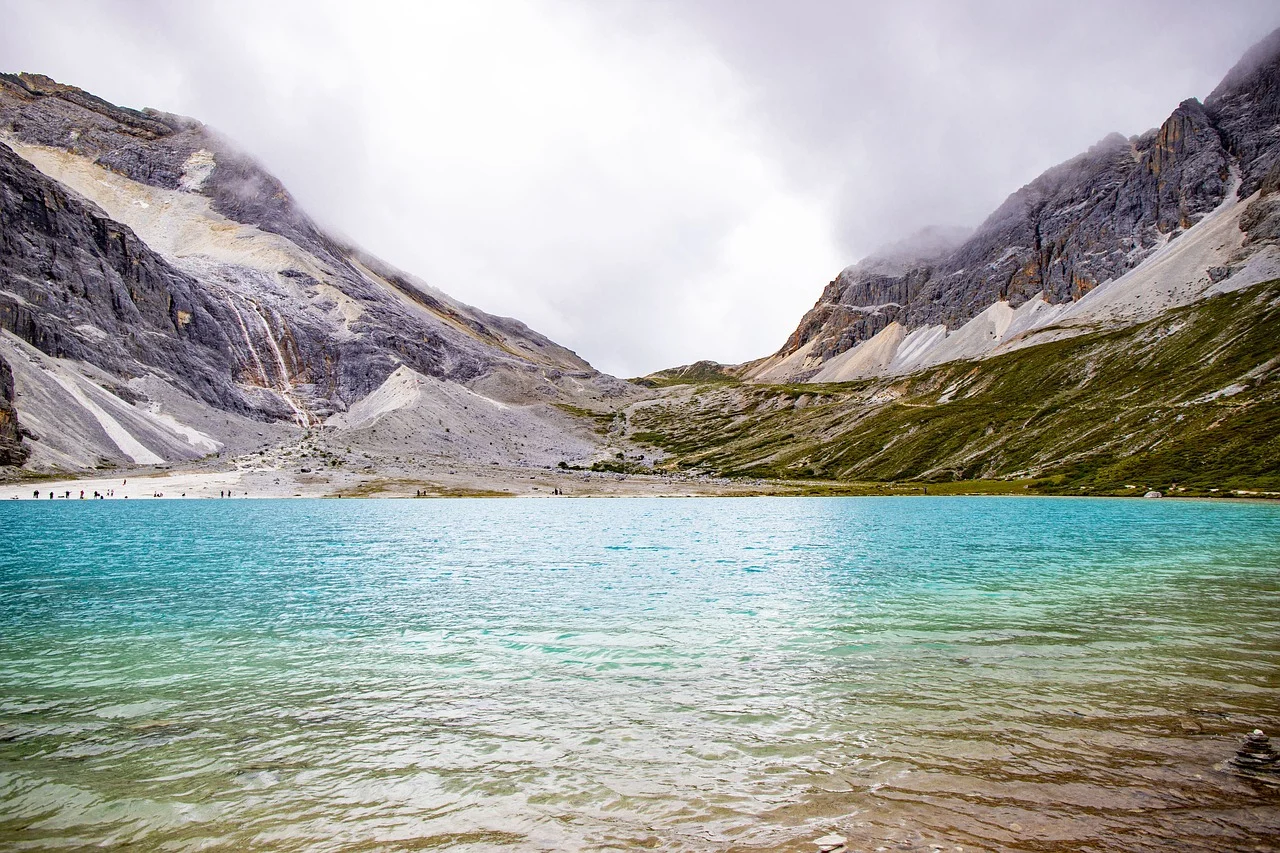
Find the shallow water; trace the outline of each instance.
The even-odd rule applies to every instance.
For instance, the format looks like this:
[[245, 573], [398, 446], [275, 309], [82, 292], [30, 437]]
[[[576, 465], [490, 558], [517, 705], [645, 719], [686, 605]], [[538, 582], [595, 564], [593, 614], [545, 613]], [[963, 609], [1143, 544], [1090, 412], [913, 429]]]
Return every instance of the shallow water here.
[[815, 849], [809, 840], [834, 829], [856, 849], [1191, 850], [1277, 849], [1280, 793], [1221, 766], [1252, 727], [1280, 731], [1280, 506], [1202, 502], [983, 498], [708, 499], [691, 500], [14, 502], [0, 507], [0, 842], [12, 849], [135, 845], [140, 848], [369, 849]]

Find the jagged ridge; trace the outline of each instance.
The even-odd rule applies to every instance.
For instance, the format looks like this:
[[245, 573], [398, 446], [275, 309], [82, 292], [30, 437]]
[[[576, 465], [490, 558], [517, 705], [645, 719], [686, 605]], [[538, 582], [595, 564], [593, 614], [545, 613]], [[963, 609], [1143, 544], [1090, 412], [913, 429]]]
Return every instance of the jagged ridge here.
[[[1133, 269], [1232, 197], [1248, 198], [1262, 187], [1280, 155], [1280, 37], [1279, 30], [1257, 45], [1232, 70], [1203, 104], [1193, 98], [1182, 102], [1159, 128], [1129, 139], [1114, 133], [1083, 154], [1053, 168], [1013, 194], [966, 240], [947, 253], [891, 267], [872, 259], [844, 270], [830, 284], [777, 354], [747, 374], [772, 379], [803, 379], [816, 374], [824, 363], [872, 338], [895, 322], [906, 330], [942, 325], [954, 331], [998, 302], [1016, 308], [1037, 296], [1052, 305], [1076, 302], [1100, 285]], [[804, 361], [770, 369], [803, 350]]]

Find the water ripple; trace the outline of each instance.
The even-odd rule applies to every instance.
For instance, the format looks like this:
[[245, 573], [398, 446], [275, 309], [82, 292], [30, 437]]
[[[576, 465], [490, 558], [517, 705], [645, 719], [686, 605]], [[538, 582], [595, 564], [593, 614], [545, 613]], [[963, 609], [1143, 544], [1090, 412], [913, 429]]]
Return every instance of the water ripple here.
[[812, 849], [809, 839], [835, 828], [866, 849], [1123, 850], [1266, 848], [1280, 832], [1277, 790], [1224, 770], [1243, 732], [1280, 723], [1280, 506], [1181, 502], [924, 498], [800, 500], [299, 501], [11, 504], [0, 507], [0, 841], [16, 849], [135, 845], [152, 849]]

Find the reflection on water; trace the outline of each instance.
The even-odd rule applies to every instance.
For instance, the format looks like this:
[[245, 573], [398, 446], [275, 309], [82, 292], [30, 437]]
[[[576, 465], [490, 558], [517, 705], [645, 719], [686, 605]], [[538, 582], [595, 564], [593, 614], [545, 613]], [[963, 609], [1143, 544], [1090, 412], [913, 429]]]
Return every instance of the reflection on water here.
[[1221, 767], [1254, 726], [1280, 734], [1280, 506], [1140, 501], [921, 498], [323, 502], [12, 503], [0, 513], [0, 841], [15, 847], [123, 846], [300, 849], [814, 849], [810, 839], [836, 830], [856, 849], [1199, 850], [1279, 849], [1280, 792]]

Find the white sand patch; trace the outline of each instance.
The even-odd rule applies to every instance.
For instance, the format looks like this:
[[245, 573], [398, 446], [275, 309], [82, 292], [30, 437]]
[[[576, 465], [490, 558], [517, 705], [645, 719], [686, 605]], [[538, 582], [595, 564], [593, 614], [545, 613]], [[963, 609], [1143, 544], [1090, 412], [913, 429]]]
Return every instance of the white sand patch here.
[[948, 334], [947, 338], [938, 345], [937, 349], [929, 354], [929, 360], [934, 363], [962, 358], [971, 358], [991, 349], [1001, 340], [1013, 321], [1014, 311], [1007, 301], [999, 301], [994, 303], [954, 332]]
[[902, 342], [891, 366], [891, 372], [902, 372], [913, 369], [913, 365], [923, 362], [931, 350], [946, 338], [948, 331], [945, 325], [938, 325], [922, 327], [911, 331]]
[[122, 453], [136, 463], [145, 465], [162, 464], [165, 460], [147, 448], [113, 417], [91, 399], [79, 386], [77, 377], [60, 375], [58, 369], [48, 370], [48, 377], [60, 386], [94, 417], [107, 435]]
[[[239, 472], [193, 472], [189, 473], [134, 475], [123, 473], [109, 477], [41, 481], [37, 483], [0, 484], [0, 500], [33, 499], [33, 492], [40, 491], [40, 500], [49, 500], [48, 495], [52, 492], [59, 499], [69, 491], [73, 499], [78, 499], [82, 490], [88, 500], [96, 492], [105, 495], [113, 493], [109, 499], [152, 499], [158, 496], [165, 498], [218, 498], [220, 494], [245, 498], [246, 489]], [[285, 490], [280, 490], [280, 494], [258, 496], [282, 496]], [[287, 488], [295, 487], [291, 481]]]
[[158, 405], [152, 404], [147, 407], [147, 414], [153, 419], [165, 425], [173, 432], [184, 437], [192, 447], [207, 454], [219, 452], [224, 446], [221, 442], [217, 441], [208, 435], [188, 425], [182, 423], [173, 417], [160, 411]]
[[821, 370], [808, 381], [814, 382], [840, 382], [882, 374], [887, 370], [906, 335], [905, 327], [894, 321], [870, 339], [862, 342], [853, 348], [827, 361]]
[[810, 340], [793, 353], [781, 357], [776, 354], [765, 359], [745, 375], [749, 381], [764, 383], [789, 381], [806, 368], [817, 367], [822, 361], [809, 355], [816, 344], [814, 340]]
[[372, 425], [391, 412], [416, 405], [422, 400], [423, 390], [427, 383], [427, 378], [408, 367], [402, 365], [392, 372], [380, 386], [350, 407], [347, 411], [334, 414], [325, 421], [325, 426], [340, 429], [354, 429]]

